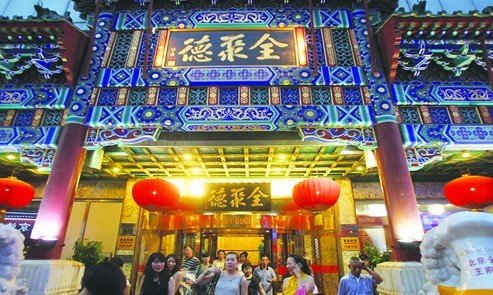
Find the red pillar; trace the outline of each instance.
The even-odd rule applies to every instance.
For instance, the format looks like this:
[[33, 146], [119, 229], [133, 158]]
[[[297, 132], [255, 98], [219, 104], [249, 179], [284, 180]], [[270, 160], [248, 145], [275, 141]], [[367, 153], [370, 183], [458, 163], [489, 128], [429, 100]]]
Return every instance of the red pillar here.
[[[83, 148], [87, 127], [83, 125], [70, 123], [64, 126], [60, 138], [52, 167], [52, 170], [48, 178], [34, 227], [31, 235], [31, 239], [36, 240], [35, 245], [31, 246], [28, 255], [29, 259], [60, 259], [70, 215], [74, 200], [75, 192], [81, 172], [85, 155], [85, 149]], [[46, 247], [50, 242], [55, 243], [55, 239], [57, 244], [53, 247]]]
[[414, 260], [418, 257], [416, 249], [405, 250], [400, 247], [398, 241], [421, 241], [424, 232], [420, 218], [412, 181], [410, 174], [398, 124], [390, 122], [376, 124], [375, 129], [378, 146], [376, 153], [377, 164], [385, 202], [391, 235], [391, 242], [393, 250], [393, 258], [397, 261], [407, 261]]

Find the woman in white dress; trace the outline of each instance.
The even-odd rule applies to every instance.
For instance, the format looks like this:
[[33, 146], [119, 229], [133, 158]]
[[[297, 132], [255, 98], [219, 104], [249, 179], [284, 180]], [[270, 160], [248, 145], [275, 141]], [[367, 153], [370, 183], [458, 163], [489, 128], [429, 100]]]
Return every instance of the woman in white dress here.
[[248, 286], [247, 282], [245, 278], [242, 274], [238, 272], [237, 268], [238, 262], [238, 257], [237, 253], [233, 252], [229, 252], [226, 254], [225, 265], [225, 270], [221, 271], [219, 268], [215, 268], [209, 269], [200, 275], [197, 279], [195, 283], [200, 285], [215, 281], [214, 295], [248, 295]]
[[218, 249], [216, 258], [213, 262], [213, 266], [222, 270], [226, 269], [225, 268], [225, 260], [226, 254], [224, 250], [219, 250]]

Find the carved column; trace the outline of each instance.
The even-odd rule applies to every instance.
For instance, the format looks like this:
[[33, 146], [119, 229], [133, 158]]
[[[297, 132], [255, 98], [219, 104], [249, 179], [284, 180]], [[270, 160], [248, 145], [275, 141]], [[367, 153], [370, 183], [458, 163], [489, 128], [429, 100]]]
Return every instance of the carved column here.
[[412, 181], [410, 174], [398, 124], [393, 122], [380, 123], [375, 125], [376, 138], [379, 146], [376, 151], [376, 155], [380, 180], [382, 186], [392, 240], [392, 251], [394, 260], [399, 261], [405, 261], [416, 260], [418, 255], [416, 249], [404, 249], [400, 247], [405, 244], [401, 242], [408, 242], [411, 246], [415, 240], [420, 242], [424, 233], [420, 217]]
[[52, 170], [48, 178], [34, 227], [31, 236], [34, 242], [29, 251], [28, 257], [32, 259], [60, 259], [65, 237], [70, 215], [74, 200], [75, 192], [80, 176], [85, 155], [85, 150], [83, 146], [86, 134], [87, 127], [83, 125], [70, 123], [64, 126], [61, 135], [53, 163]]

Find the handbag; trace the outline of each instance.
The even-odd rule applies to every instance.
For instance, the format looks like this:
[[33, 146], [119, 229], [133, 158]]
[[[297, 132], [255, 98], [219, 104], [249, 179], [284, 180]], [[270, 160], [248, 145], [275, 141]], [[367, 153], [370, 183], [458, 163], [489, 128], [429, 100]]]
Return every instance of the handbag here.
[[208, 290], [207, 291], [207, 295], [214, 295], [216, 286], [218, 282], [219, 278], [222, 273], [222, 272], [218, 275], [216, 275], [213, 281], [210, 285]]
[[302, 286], [297, 289], [295, 293], [295, 295], [307, 295], [307, 294], [304, 287], [305, 285], [306, 284], [302, 284]]

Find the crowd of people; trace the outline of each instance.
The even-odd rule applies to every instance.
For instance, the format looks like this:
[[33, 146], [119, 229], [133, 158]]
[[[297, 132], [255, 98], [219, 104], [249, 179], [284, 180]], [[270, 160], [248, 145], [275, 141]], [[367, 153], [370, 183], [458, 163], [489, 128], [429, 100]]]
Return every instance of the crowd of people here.
[[[226, 252], [222, 250], [217, 251], [217, 259], [212, 262], [208, 253], [203, 253], [200, 260], [193, 255], [193, 248], [188, 245], [183, 248], [184, 257], [180, 260], [175, 254], [165, 255], [159, 252], [152, 253], [147, 259], [140, 289], [140, 295], [273, 295], [277, 276], [273, 268], [269, 266], [269, 259], [268, 255], [262, 255], [258, 266], [254, 268], [248, 260], [248, 253]], [[130, 295], [130, 285], [126, 279], [121, 268], [123, 264], [118, 258], [92, 266], [83, 277], [83, 290], [78, 294], [87, 295]], [[352, 257], [348, 265], [350, 272], [341, 279], [338, 290], [338, 295], [374, 294], [375, 286], [383, 281], [382, 277], [370, 268], [358, 257]], [[283, 295], [306, 295], [318, 293], [313, 274], [306, 259], [297, 255], [289, 255], [286, 261], [286, 267], [288, 274], [282, 281], [281, 290]], [[362, 270], [368, 271], [368, 275], [361, 274]]]

